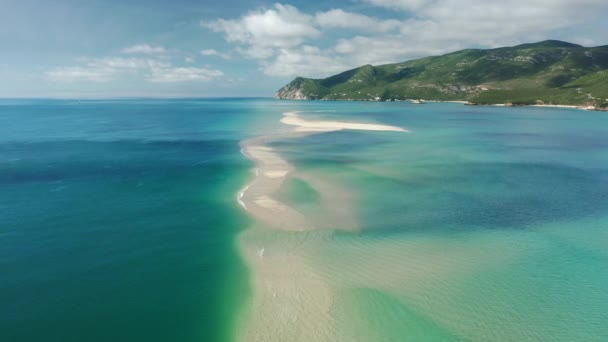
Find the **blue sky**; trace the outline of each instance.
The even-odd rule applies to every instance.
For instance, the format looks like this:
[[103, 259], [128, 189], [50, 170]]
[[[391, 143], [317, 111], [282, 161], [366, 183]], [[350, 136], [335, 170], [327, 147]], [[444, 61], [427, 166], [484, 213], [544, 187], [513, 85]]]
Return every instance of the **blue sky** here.
[[98, 0], [0, 0], [0, 97], [121, 97], [144, 96], [161, 97], [272, 96], [276, 90], [295, 76], [322, 77], [360, 65], [395, 62], [472, 47], [494, 47], [550, 39], [561, 39], [589, 46], [608, 44], [608, 0], [512, 0], [508, 1], [472, 0], [395, 0], [261, 1], [222, 0], [218, 1]]

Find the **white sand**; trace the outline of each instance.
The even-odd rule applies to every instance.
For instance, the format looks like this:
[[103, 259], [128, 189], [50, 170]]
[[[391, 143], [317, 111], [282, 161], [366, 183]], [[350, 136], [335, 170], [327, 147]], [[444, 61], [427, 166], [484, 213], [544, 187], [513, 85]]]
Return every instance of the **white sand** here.
[[266, 171], [264, 174], [264, 176], [271, 178], [281, 178], [286, 176], [288, 172], [287, 170], [273, 170], [271, 171]]
[[[293, 171], [293, 167], [268, 145], [269, 139], [261, 137], [241, 142], [241, 153], [256, 163], [254, 180], [240, 191], [237, 197], [237, 201], [241, 206], [255, 217], [272, 226], [284, 230], [298, 230], [313, 229], [314, 225], [297, 210], [277, 201], [272, 196], [281, 186], [286, 177]], [[400, 127], [378, 124], [332, 121], [311, 121], [301, 118], [297, 112], [286, 112], [281, 120], [282, 123], [293, 126], [297, 126], [295, 131], [276, 138], [295, 138], [311, 134], [348, 129], [357, 130], [380, 131], [409, 132]], [[337, 220], [329, 220], [335, 222], [349, 222], [344, 226], [355, 227], [354, 219], [346, 217], [352, 215], [351, 211], [346, 209], [348, 205], [335, 206], [335, 215], [327, 215], [327, 217], [341, 218]], [[321, 196], [327, 204], [331, 207], [331, 199], [336, 199], [336, 195], [342, 193], [335, 188], [330, 189], [325, 182], [325, 186], [319, 186]], [[308, 178], [309, 183], [323, 184]]]
[[255, 177], [251, 183], [246, 186], [239, 192], [238, 197], [239, 204], [247, 211], [258, 220], [265, 223], [266, 226], [287, 231], [298, 231], [310, 229], [312, 225], [306, 217], [292, 208], [274, 199], [272, 196], [279, 188], [293, 167], [270, 147], [265, 145], [266, 142], [262, 139], [251, 139], [241, 143], [243, 154], [256, 163], [255, 173]]
[[332, 305], [336, 296], [330, 284], [309, 265], [307, 256], [302, 257], [299, 251], [300, 242], [288, 238], [291, 234], [276, 232], [267, 233], [264, 229], [251, 228], [245, 231], [240, 240], [240, 249], [247, 266], [251, 271], [251, 283], [253, 294], [249, 309], [244, 314], [239, 331], [238, 340], [250, 342], [298, 341], [338, 341], [336, 334], [337, 330], [332, 323]]
[[537, 107], [556, 108], [564, 108], [575, 109], [590, 110], [594, 110], [597, 109], [593, 106], [586, 106], [566, 105], [553, 105], [541, 104], [537, 104], [535, 105], [531, 105], [531, 107]]
[[[352, 194], [330, 179], [323, 179], [322, 175], [297, 172], [297, 177], [306, 182], [318, 192], [323, 209], [311, 217], [307, 217], [294, 208], [274, 197], [287, 177], [296, 172], [295, 168], [270, 146], [271, 138], [262, 137], [243, 141], [241, 152], [256, 164], [254, 179], [240, 191], [237, 197], [239, 204], [255, 218], [256, 225], [243, 233], [240, 243], [240, 250], [251, 272], [253, 296], [250, 306], [246, 312], [239, 338], [244, 341], [334, 341], [343, 340], [336, 335], [337, 330], [331, 313], [336, 296], [335, 289], [325, 275], [319, 274], [309, 263], [309, 257], [303, 258], [298, 251], [312, 230], [334, 229], [354, 230], [358, 228], [353, 208]], [[331, 121], [311, 121], [303, 119], [296, 112], [284, 113], [281, 123], [297, 127], [288, 133], [275, 137], [284, 139], [296, 138], [308, 135], [347, 129], [377, 131], [409, 132], [400, 127], [377, 124]]]
[[267, 196], [259, 196], [253, 201], [261, 207], [269, 209], [277, 209], [280, 211], [285, 209], [285, 206], [281, 204], [281, 203]]
[[388, 131], [407, 132], [409, 131], [400, 127], [379, 124], [359, 123], [352, 122], [330, 121], [310, 121], [302, 119], [297, 112], [286, 112], [281, 120], [282, 123], [289, 125], [297, 126], [297, 131], [302, 132], [313, 132], [334, 131], [346, 129], [355, 130], [382, 131]]

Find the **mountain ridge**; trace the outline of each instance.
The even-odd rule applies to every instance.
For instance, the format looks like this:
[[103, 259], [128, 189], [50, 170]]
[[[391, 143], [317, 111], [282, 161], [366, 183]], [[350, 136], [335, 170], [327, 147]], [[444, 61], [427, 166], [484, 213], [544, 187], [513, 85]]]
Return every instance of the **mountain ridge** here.
[[465, 49], [438, 56], [431, 56], [403, 62], [373, 66], [368, 64], [321, 79], [298, 77], [277, 91], [276, 97], [280, 99], [311, 100], [351, 100], [384, 101], [419, 99], [443, 101], [467, 101], [473, 104], [498, 104], [529, 105], [534, 104], [586, 106], [597, 108], [608, 108], [608, 45], [589, 47], [557, 40], [546, 40], [541, 42], [489, 49]]

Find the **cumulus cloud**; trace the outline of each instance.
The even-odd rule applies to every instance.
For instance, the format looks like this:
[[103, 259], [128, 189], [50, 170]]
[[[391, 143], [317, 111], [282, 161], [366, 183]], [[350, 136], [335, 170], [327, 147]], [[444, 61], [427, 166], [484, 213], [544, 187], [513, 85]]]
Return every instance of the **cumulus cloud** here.
[[148, 44], [137, 44], [123, 49], [122, 48], [121, 52], [127, 54], [149, 54], [147, 55], [156, 54], [161, 54], [166, 52], [165, 48], [161, 46], [152, 46]]
[[253, 11], [246, 14], [240, 18], [232, 20], [219, 19], [211, 22], [202, 22], [201, 24], [216, 32], [224, 33], [226, 41], [242, 44], [246, 47], [242, 51], [254, 58], [264, 58], [271, 55], [274, 49], [296, 46], [308, 39], [320, 36], [320, 31], [314, 27], [314, 17], [303, 13], [293, 6], [289, 5], [275, 4], [272, 8]]
[[[275, 4], [272, 8], [252, 11], [237, 19], [218, 19], [214, 21], [200, 23], [204, 26], [216, 32], [223, 33], [226, 41], [240, 45], [237, 51], [248, 57], [262, 59], [276, 56], [286, 49], [294, 47], [319, 37], [323, 29], [332, 28], [356, 29], [371, 32], [385, 32], [397, 29], [400, 25], [399, 20], [381, 20], [364, 15], [345, 11], [341, 9], [334, 9], [324, 12], [319, 12], [314, 15], [305, 14], [293, 6], [289, 5]], [[210, 55], [216, 55], [215, 50], [205, 50]]]

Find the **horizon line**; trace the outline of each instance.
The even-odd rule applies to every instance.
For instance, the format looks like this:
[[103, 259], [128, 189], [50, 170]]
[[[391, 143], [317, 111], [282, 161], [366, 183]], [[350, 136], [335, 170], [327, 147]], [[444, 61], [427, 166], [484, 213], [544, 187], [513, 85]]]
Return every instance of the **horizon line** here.
[[115, 96], [103, 97], [60, 97], [40, 96], [6, 97], [0, 96], [0, 101], [5, 100], [125, 100], [132, 99], [130, 100], [145, 99], [162, 99], [166, 100], [175, 99], [270, 99], [275, 98], [272, 96], [202, 96], [174, 96], [176, 97], [168, 96]]

